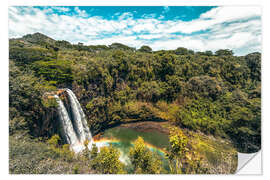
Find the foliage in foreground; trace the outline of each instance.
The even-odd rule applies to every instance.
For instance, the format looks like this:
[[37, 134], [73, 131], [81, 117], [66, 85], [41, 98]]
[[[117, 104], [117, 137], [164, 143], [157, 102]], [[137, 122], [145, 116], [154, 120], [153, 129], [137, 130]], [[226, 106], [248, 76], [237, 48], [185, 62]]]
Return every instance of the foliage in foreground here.
[[188, 144], [188, 137], [179, 129], [175, 128], [170, 131], [170, 146], [167, 153], [166, 152], [166, 157], [169, 161], [170, 172], [174, 174], [204, 174], [208, 172], [207, 168], [203, 167], [202, 166], [202, 161], [201, 163], [202, 158], [197, 152], [192, 149], [192, 148], [193, 147]]
[[95, 172], [89, 167], [89, 162], [79, 156], [74, 156], [74, 153], [70, 151], [68, 145], [61, 145], [57, 144], [60, 136], [54, 136], [50, 139], [46, 143], [37, 139], [32, 139], [26, 135], [23, 136], [16, 134], [9, 137], [9, 173], [12, 174], [64, 174], [85, 173], [90, 174]]
[[119, 150], [115, 148], [110, 145], [109, 147], [104, 147], [100, 148], [100, 152], [97, 152], [97, 148], [94, 146], [92, 150], [91, 155], [90, 163], [91, 167], [99, 173], [104, 174], [121, 174], [125, 173], [124, 168], [124, 164], [119, 160], [120, 156], [120, 154]]
[[146, 146], [144, 141], [142, 137], [138, 137], [138, 138], [134, 143], [134, 147], [130, 150], [129, 155], [130, 160], [133, 167], [133, 173], [138, 174], [160, 174], [162, 171], [162, 162], [157, 154], [152, 153]]

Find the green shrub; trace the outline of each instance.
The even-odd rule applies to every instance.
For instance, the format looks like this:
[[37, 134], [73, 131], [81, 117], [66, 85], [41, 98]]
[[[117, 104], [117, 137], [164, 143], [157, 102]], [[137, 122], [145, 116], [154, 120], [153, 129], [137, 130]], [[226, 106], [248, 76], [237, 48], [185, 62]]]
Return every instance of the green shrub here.
[[98, 172], [104, 174], [121, 174], [125, 173], [124, 170], [124, 165], [120, 162], [119, 158], [120, 156], [120, 152], [116, 149], [111, 146], [107, 147], [103, 147], [101, 148], [99, 153], [93, 152], [92, 153], [91, 157], [91, 161], [90, 163], [92, 168]]
[[162, 164], [161, 160], [150, 151], [146, 146], [144, 142], [143, 138], [139, 137], [138, 138], [134, 143], [134, 147], [130, 150], [129, 155], [130, 160], [133, 167], [133, 172], [136, 174], [160, 174], [162, 170]]

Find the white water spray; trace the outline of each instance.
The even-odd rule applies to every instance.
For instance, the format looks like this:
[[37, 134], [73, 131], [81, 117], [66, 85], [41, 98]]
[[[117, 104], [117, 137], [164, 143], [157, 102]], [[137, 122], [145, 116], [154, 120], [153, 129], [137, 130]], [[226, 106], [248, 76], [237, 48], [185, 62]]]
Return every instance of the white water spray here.
[[81, 143], [83, 143], [87, 140], [89, 141], [88, 146], [89, 149], [91, 149], [92, 145], [93, 142], [91, 133], [87, 124], [86, 118], [82, 108], [81, 107], [79, 102], [75, 95], [70, 89], [66, 89], [66, 91], [68, 94], [68, 95], [71, 105], [72, 112], [74, 120], [74, 126], [79, 137], [78, 137]]
[[85, 115], [74, 93], [69, 89], [63, 89], [67, 92], [70, 103], [71, 111], [70, 115], [67, 111], [61, 99], [56, 95], [54, 95], [58, 104], [58, 112], [60, 121], [61, 129], [61, 133], [63, 137], [68, 144], [70, 144], [70, 148], [76, 153], [81, 151], [85, 149], [84, 143], [87, 139], [88, 143], [88, 149], [91, 150], [93, 142], [92, 136], [86, 121]]

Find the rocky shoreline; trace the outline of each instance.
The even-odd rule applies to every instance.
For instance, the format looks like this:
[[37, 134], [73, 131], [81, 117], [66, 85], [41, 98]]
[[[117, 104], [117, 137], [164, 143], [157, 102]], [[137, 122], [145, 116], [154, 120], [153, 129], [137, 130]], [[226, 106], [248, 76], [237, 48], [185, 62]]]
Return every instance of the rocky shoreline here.
[[169, 134], [169, 129], [165, 127], [169, 125], [169, 123], [167, 122], [162, 122], [148, 121], [144, 121], [142, 122], [138, 122], [122, 124], [118, 127], [122, 127], [131, 128], [137, 131], [144, 132], [150, 132], [154, 130], [158, 131], [165, 134]]

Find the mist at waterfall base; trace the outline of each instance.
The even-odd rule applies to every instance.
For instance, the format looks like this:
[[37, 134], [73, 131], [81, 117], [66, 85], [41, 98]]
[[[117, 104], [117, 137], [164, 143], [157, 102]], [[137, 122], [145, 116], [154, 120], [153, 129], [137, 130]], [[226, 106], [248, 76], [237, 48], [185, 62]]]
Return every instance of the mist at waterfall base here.
[[93, 139], [87, 123], [85, 115], [75, 95], [71, 90], [66, 88], [67, 89], [60, 89], [67, 94], [68, 103], [65, 105], [58, 95], [53, 95], [58, 104], [58, 112], [60, 124], [60, 132], [63, 139], [70, 145], [70, 149], [77, 153], [82, 152], [85, 148], [84, 142], [87, 140], [88, 142], [88, 148], [90, 151], [94, 142], [99, 149], [102, 147], [111, 145], [119, 150], [121, 154], [120, 159], [125, 165], [130, 163], [128, 156], [130, 150], [134, 145], [134, 141], [140, 136], [144, 139], [147, 147], [153, 152], [157, 153], [162, 160], [165, 168], [168, 169], [168, 163], [164, 156], [165, 154], [165, 148], [168, 147], [169, 143], [168, 135], [155, 130], [152, 130], [145, 132], [126, 127], [117, 127], [109, 129], [104, 132], [102, 136], [95, 140]]

